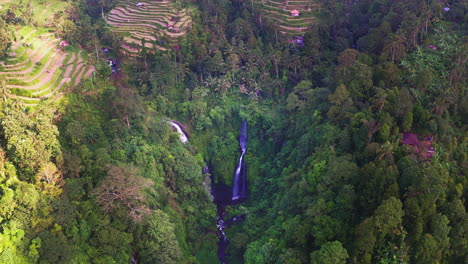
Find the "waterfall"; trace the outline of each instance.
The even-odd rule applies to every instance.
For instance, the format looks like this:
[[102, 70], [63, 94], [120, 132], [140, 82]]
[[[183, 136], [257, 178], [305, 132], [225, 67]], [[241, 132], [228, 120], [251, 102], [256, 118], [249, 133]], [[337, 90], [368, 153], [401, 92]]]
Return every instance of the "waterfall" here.
[[212, 188], [212, 179], [208, 164], [206, 164], [202, 171], [205, 176], [205, 178], [203, 182], [203, 185], [205, 189], [210, 196], [213, 201], [214, 198]]
[[234, 201], [243, 198], [245, 198], [246, 194], [246, 172], [245, 165], [244, 156], [246, 152], [247, 142], [247, 123], [244, 119], [240, 131], [239, 142], [241, 150], [241, 155], [235, 172], [233, 186], [232, 200]]
[[186, 143], [188, 142], [188, 138], [180, 126], [180, 125], [172, 121], [167, 122], [171, 125], [171, 127], [175, 128], [178, 134], [179, 134], [180, 140], [182, 143]]
[[[247, 148], [247, 122], [242, 120], [242, 125], [240, 131], [239, 142], [241, 153], [238, 164], [235, 171], [233, 183], [233, 187], [232, 188], [222, 183], [211, 184], [211, 192], [213, 197], [213, 201], [217, 207], [217, 213], [216, 224], [218, 237], [219, 237], [217, 254], [221, 264], [226, 264], [226, 252], [229, 242], [229, 240], [226, 235], [225, 230], [233, 224], [238, 223], [244, 219], [246, 215], [236, 215], [229, 219], [226, 219], [228, 212], [228, 206], [238, 204], [246, 198], [247, 189], [245, 155]], [[206, 174], [210, 172], [207, 164], [202, 170]], [[214, 183], [213, 176], [211, 175], [213, 183]]]
[[205, 163], [205, 167], [203, 169], [203, 174], [210, 174], [209, 166], [206, 164]]

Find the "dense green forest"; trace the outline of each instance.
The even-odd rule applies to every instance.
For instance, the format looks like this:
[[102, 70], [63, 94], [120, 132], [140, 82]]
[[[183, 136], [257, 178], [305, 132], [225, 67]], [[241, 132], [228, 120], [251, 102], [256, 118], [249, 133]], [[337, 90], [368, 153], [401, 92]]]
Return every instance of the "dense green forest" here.
[[[262, 1], [220, 0], [178, 0], [173, 3], [178, 13], [183, 7], [190, 11], [191, 23], [183, 36], [172, 39], [176, 46], [162, 45], [169, 39], [159, 40], [160, 48], [146, 48], [144, 41], [137, 55], [130, 56], [123, 49], [125, 35], [115, 33], [104, 18], [113, 9], [131, 0], [30, 0], [14, 1], [0, 0], [0, 61], [7, 58], [23, 26], [52, 33], [87, 53], [87, 63], [95, 68], [93, 74], [75, 86], [70, 85], [58, 96], [43, 100], [36, 105], [28, 105], [7, 90], [6, 64], [0, 64], [0, 263], [98, 263], [103, 264], [116, 263], [217, 263], [216, 209], [210, 193], [210, 177], [201, 169], [208, 163], [211, 167], [211, 184], [231, 184], [239, 153], [238, 132], [242, 119], [249, 123], [247, 163], [248, 200], [230, 208], [229, 215], [246, 215], [244, 220], [228, 229], [228, 263], [267, 264], [333, 264], [468, 263], [468, 168], [467, 9], [466, 2], [459, 0], [396, 1], [392, 0], [366, 0], [356, 1], [316, 0], [310, 29], [303, 35], [304, 45], [291, 44], [289, 35], [279, 33], [275, 20], [260, 19], [267, 11]], [[168, 123], [177, 119], [191, 136], [184, 145]], [[40, 12], [48, 3], [64, 9], [49, 9], [53, 23], [45, 24]], [[112, 74], [108, 57], [119, 61], [119, 70]]]

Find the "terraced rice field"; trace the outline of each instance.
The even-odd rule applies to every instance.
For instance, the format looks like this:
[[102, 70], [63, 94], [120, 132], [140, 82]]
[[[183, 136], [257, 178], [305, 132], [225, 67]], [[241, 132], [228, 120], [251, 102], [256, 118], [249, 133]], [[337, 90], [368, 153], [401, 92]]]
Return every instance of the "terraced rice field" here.
[[[165, 0], [164, 1], [148, 0], [142, 2], [135, 0], [131, 0], [123, 2], [108, 13], [106, 20], [111, 27], [112, 31], [123, 35], [126, 43], [122, 47], [125, 52], [131, 56], [136, 56], [143, 46], [143, 41], [146, 48], [150, 51], [153, 49], [165, 50], [173, 48], [185, 34], [191, 23], [191, 19], [189, 14], [189, 10], [185, 9], [178, 10], [175, 6], [173, 2]], [[135, 6], [141, 2], [144, 6]]]
[[56, 95], [67, 86], [69, 87], [76, 85], [84, 78], [88, 78], [94, 70], [93, 66], [88, 66], [85, 62], [86, 55], [80, 50], [69, 47], [64, 49], [59, 47], [60, 40], [55, 37], [53, 33], [28, 27], [22, 27], [17, 33], [17, 41], [12, 45], [11, 50], [6, 60], [0, 62], [0, 80], [3, 79], [2, 87], [4, 92], [9, 96], [17, 98], [27, 105], [36, 105], [42, 100]]
[[[311, 26], [314, 21], [314, 11], [318, 8], [318, 4], [313, 0], [296, 0], [292, 1], [282, 0], [261, 0], [259, 4], [262, 10], [262, 20], [273, 24], [285, 37], [290, 39], [296, 36], [300, 36], [311, 30]], [[291, 16], [291, 10], [296, 10], [300, 12], [298, 16]]]
[[[39, 26], [51, 25], [53, 22], [53, 15], [58, 12], [63, 11], [69, 6], [68, 2], [60, 0], [46, 0], [48, 1], [31, 0], [33, 11], [34, 17], [34, 21], [36, 21]], [[0, 0], [0, 5], [1, 9], [7, 9], [10, 5], [12, 3], [18, 2], [18, 0]], [[24, 3], [28, 1], [23, 1]]]

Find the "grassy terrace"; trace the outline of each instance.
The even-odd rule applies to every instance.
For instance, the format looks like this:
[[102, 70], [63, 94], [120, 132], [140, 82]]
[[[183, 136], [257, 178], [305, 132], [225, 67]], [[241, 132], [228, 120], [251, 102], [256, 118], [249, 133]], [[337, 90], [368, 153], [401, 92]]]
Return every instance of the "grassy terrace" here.
[[[7, 95], [18, 99], [28, 106], [33, 106], [39, 103], [41, 100], [56, 96], [66, 87], [78, 85], [81, 80], [90, 76], [94, 69], [94, 67], [86, 65], [86, 54], [78, 48], [69, 46], [64, 48], [59, 46], [61, 40], [56, 37], [54, 31], [47, 26], [52, 25], [53, 17], [56, 12], [64, 11], [69, 5], [68, 1], [56, 0], [50, 0], [46, 1], [32, 0], [34, 19], [37, 22], [36, 27], [24, 26], [17, 26], [15, 29], [15, 41], [8, 52], [8, 56], [2, 61], [0, 61], [0, 79], [4, 80]], [[0, 6], [4, 9], [8, 8], [15, 0], [0, 0]]]
[[[158, 1], [150, 0], [146, 1], [130, 0], [120, 3], [122, 4], [110, 11], [106, 18], [106, 20], [111, 27], [113, 31], [124, 36], [125, 43], [122, 47], [125, 52], [131, 56], [137, 56], [142, 46], [143, 38], [145, 41], [145, 47], [152, 49], [166, 50], [167, 48], [177, 44], [180, 38], [184, 36], [187, 29], [191, 25], [191, 20], [188, 9], [183, 9], [177, 10], [173, 2], [167, 1]], [[144, 3], [144, 6], [140, 7], [135, 6], [140, 2]], [[174, 17], [178, 17], [177, 21], [171, 19]]]
[[[269, 0], [264, 0], [258, 2], [263, 12], [263, 17], [265, 21], [275, 24], [278, 30], [289, 38], [302, 35], [304, 33], [309, 31], [314, 20], [314, 12], [319, 6], [312, 0], [299, 0], [291, 1]], [[298, 10], [301, 15], [295, 17], [291, 16], [291, 10]]]
[[17, 27], [17, 41], [13, 44], [8, 56], [5, 60], [0, 62], [0, 78], [5, 78], [5, 83], [9, 96], [18, 98], [26, 104], [32, 106], [40, 102], [40, 100], [54, 96], [58, 93], [67, 85], [77, 85], [83, 78], [88, 77], [92, 72], [92, 67], [86, 66], [83, 59], [84, 55], [83, 52], [77, 48], [68, 47], [64, 48], [59, 47], [60, 40], [46, 30], [40, 30], [30, 27]]

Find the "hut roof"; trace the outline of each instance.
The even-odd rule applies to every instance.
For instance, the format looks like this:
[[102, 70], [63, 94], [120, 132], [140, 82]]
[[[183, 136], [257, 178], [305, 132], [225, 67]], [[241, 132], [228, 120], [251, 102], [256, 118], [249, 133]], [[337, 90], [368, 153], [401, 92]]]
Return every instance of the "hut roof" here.
[[63, 42], [62, 40], [59, 44], [60, 47], [64, 47], [69, 46], [69, 43], [68, 42], [63, 40]]
[[419, 141], [416, 134], [410, 133], [403, 133], [402, 139], [402, 143], [406, 145], [415, 145], [413, 146], [419, 145]]

